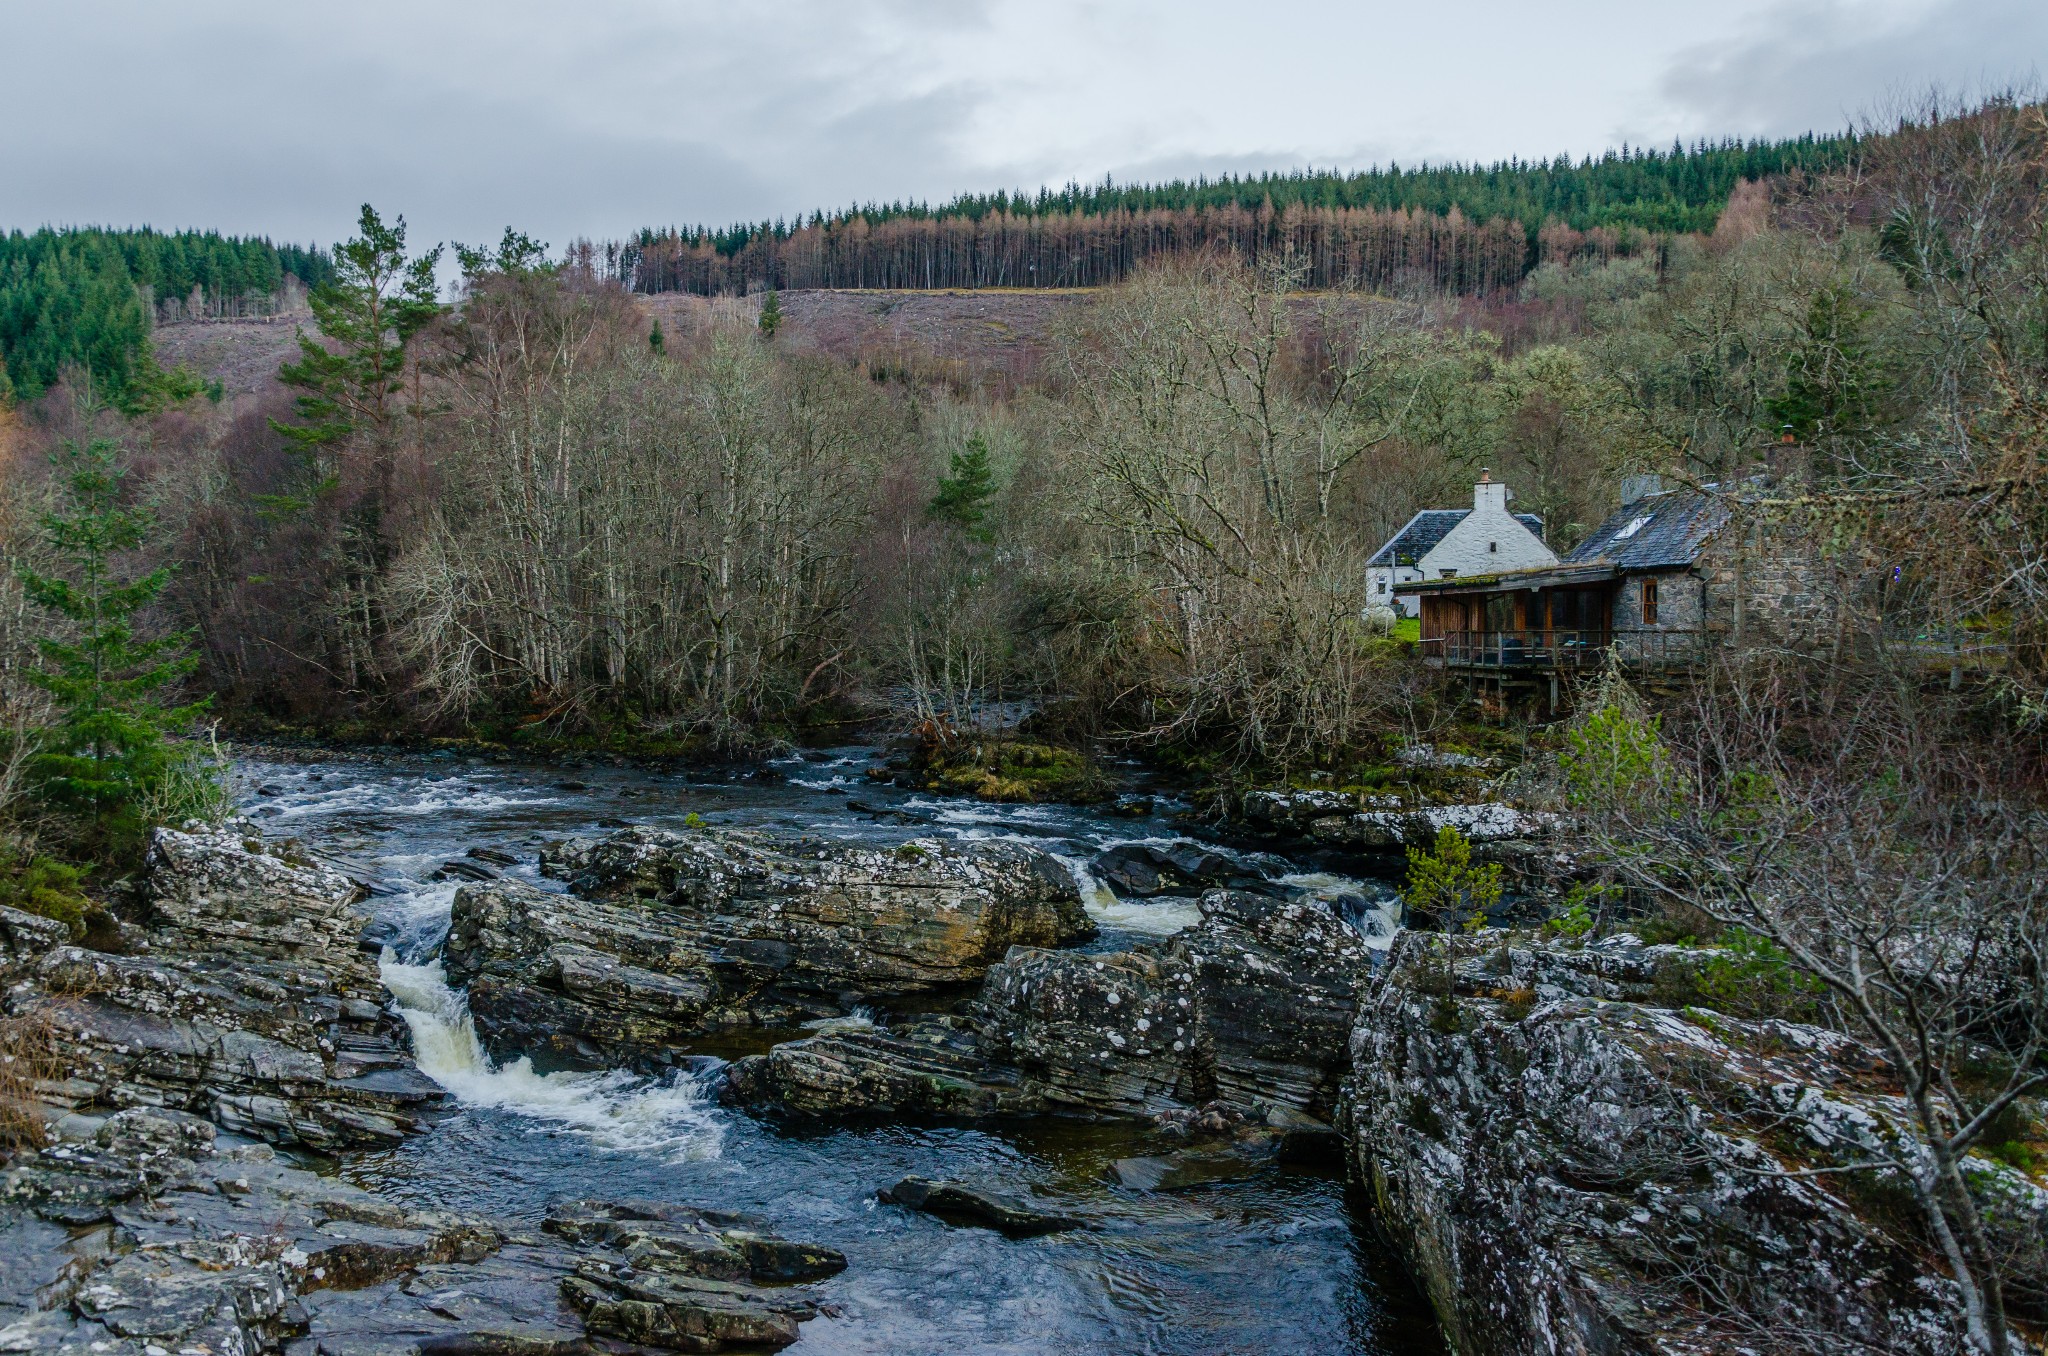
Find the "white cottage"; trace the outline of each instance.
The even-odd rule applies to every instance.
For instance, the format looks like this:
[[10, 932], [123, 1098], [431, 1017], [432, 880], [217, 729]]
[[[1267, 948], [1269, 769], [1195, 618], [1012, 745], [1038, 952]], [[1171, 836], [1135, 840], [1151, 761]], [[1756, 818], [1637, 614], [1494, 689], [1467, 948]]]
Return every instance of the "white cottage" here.
[[1371, 557], [1367, 565], [1367, 617], [1388, 620], [1396, 616], [1419, 617], [1419, 599], [1395, 594], [1396, 584], [1429, 579], [1466, 577], [1556, 565], [1559, 559], [1543, 542], [1544, 521], [1537, 515], [1510, 513], [1507, 507], [1511, 494], [1505, 484], [1492, 482], [1487, 471], [1482, 470], [1471, 509], [1421, 510]]

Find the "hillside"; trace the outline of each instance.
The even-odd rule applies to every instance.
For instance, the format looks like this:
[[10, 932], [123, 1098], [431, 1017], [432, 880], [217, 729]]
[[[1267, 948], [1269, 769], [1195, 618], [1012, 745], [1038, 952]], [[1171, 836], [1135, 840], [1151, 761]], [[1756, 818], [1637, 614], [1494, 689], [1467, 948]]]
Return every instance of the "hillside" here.
[[204, 378], [220, 381], [226, 397], [256, 396], [278, 388], [277, 375], [279, 364], [298, 355], [296, 336], [299, 325], [309, 323], [308, 315], [301, 313], [211, 321], [185, 322], [158, 326], [151, 337], [156, 359], [167, 368], [187, 367]]
[[1745, 182], [1827, 172], [1846, 163], [1859, 149], [1855, 137], [1810, 135], [1773, 142], [1674, 145], [1668, 152], [1623, 148], [1580, 160], [1379, 168], [1357, 173], [1301, 172], [1141, 185], [968, 195], [936, 208], [920, 203], [870, 204], [795, 222], [642, 231], [627, 244], [612, 247], [609, 263], [639, 291], [741, 294], [761, 288], [1067, 288], [1112, 284], [1158, 255], [1222, 249], [1247, 257], [1284, 255], [1299, 268], [1304, 286], [1381, 288], [1414, 280], [1440, 291], [1482, 296], [1512, 287], [1543, 260], [1639, 253], [1674, 234], [1711, 232], [1730, 196]]
[[[794, 350], [819, 352], [849, 360], [952, 363], [1014, 383], [1030, 378], [1044, 357], [1056, 318], [1093, 297], [1085, 291], [820, 291], [785, 292], [779, 298], [785, 318], [781, 344]], [[157, 361], [166, 368], [187, 367], [203, 378], [219, 380], [227, 397], [253, 397], [277, 390], [278, 364], [297, 356], [296, 333], [310, 318], [299, 312], [281, 315], [158, 325], [151, 338]], [[753, 322], [761, 298], [712, 298], [672, 293], [635, 298], [639, 308], [667, 334], [681, 338], [696, 334], [721, 315]]]

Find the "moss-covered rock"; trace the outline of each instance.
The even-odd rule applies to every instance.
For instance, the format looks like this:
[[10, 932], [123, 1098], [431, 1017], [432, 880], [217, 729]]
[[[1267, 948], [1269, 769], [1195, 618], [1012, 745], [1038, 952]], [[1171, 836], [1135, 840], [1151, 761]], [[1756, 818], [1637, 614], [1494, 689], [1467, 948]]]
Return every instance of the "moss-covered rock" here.
[[1022, 803], [1049, 802], [1089, 804], [1109, 799], [1114, 785], [1083, 752], [1066, 747], [999, 736], [959, 737], [943, 740], [925, 740], [905, 763], [894, 780], [908, 787], [1001, 802]]

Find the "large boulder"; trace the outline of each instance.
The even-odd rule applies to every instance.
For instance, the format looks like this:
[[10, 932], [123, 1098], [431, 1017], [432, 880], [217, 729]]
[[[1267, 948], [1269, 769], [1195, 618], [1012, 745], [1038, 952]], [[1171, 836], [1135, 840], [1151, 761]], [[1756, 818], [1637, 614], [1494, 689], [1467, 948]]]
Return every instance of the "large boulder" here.
[[445, 962], [451, 982], [468, 985], [479, 1032], [495, 1054], [545, 1050], [565, 1058], [654, 1064], [670, 1058], [695, 1034], [743, 1025], [784, 1027], [870, 1002], [891, 1002], [978, 981], [1014, 945], [1061, 946], [1094, 933], [1070, 874], [1048, 855], [1009, 844], [960, 845], [924, 838], [889, 848], [817, 838], [778, 838], [754, 832], [702, 830], [679, 834], [632, 828], [600, 840], [561, 844], [543, 856], [543, 871], [568, 883], [570, 894], [554, 894], [501, 881], [466, 886], [457, 892]]
[[1284, 900], [1220, 889], [1201, 897], [1202, 921], [1160, 947], [1100, 956], [1020, 949], [990, 976], [981, 1004], [984, 1052], [1023, 1071], [1027, 1088], [1052, 1105], [1085, 1114], [1151, 1116], [1212, 1101], [1261, 1114], [1277, 1106], [1324, 1120], [1331, 1116], [1343, 1074], [1350, 1026], [1373, 959], [1371, 950], [1328, 906], [1313, 900]]
[[10, 973], [17, 967], [71, 941], [70, 929], [64, 922], [0, 905], [0, 974]]
[[890, 848], [814, 837], [783, 839], [752, 832], [703, 830], [683, 834], [631, 828], [598, 843], [573, 843], [546, 855], [542, 868], [592, 898], [634, 897], [655, 901], [694, 927], [727, 973], [727, 984], [823, 995], [853, 990], [883, 998], [976, 981], [1013, 945], [1065, 946], [1094, 934], [1071, 874], [1049, 854], [1009, 843], [958, 844], [944, 839], [914, 839]]
[[376, 960], [358, 945], [367, 918], [359, 907], [367, 892], [346, 876], [287, 844], [267, 843], [245, 823], [189, 832], [159, 829], [152, 834], [145, 865], [149, 949], [154, 951], [242, 960], [258, 965], [295, 964], [324, 973], [332, 987], [350, 997], [380, 999]]
[[1146, 898], [1162, 894], [1198, 894], [1207, 889], [1229, 887], [1243, 888], [1264, 883], [1260, 874], [1215, 849], [1196, 842], [1181, 840], [1166, 844], [1139, 842], [1118, 844], [1104, 849], [1090, 862], [1090, 871], [1122, 897]]
[[1414, 805], [1397, 796], [1363, 794], [1329, 789], [1253, 791], [1243, 795], [1238, 806], [1248, 827], [1271, 835], [1304, 838], [1315, 848], [1379, 861], [1383, 870], [1396, 864], [1410, 848], [1429, 848], [1443, 828], [1454, 828], [1472, 844], [1474, 861], [1500, 864], [1513, 882], [1546, 882], [1571, 872], [1575, 864], [1561, 843], [1557, 815], [1500, 801]]
[[733, 1101], [819, 1116], [891, 1112], [961, 1117], [1044, 1111], [1096, 1119], [1169, 1117], [1199, 1107], [1220, 1108], [1259, 1120], [1308, 1129], [1330, 1118], [1347, 1061], [1346, 1042], [1373, 953], [1327, 906], [1311, 900], [1287, 901], [1232, 891], [1212, 891], [1199, 902], [1204, 921], [1162, 945], [1106, 954], [1019, 946], [989, 973], [980, 996], [962, 1018], [929, 1019], [893, 1029], [846, 1027], [743, 1060], [732, 1070], [726, 1095]]
[[[1896, 1152], [1885, 1129], [1907, 1119], [1873, 1052], [1828, 1030], [1663, 1006], [1694, 957], [1624, 937], [1586, 948], [1409, 933], [1395, 945], [1388, 972], [1361, 1008], [1352, 1042], [1353, 1074], [1342, 1122], [1349, 1158], [1460, 1353], [1871, 1350], [1932, 1353], [1959, 1351], [1949, 1285], [1886, 1213], [1902, 1188], [1875, 1172], [1838, 1169]], [[1978, 1165], [2022, 1194], [2017, 1172]]]
[[1089, 955], [1021, 947], [990, 975], [979, 1005], [983, 1052], [994, 1061], [1017, 1068], [1027, 1091], [1051, 1109], [1087, 1117], [1150, 1117], [1203, 1100], [1213, 1082], [1189, 970], [1155, 949]]
[[33, 957], [4, 998], [7, 1016], [35, 1027], [48, 1058], [37, 1094], [53, 1113], [147, 1106], [196, 1113], [243, 1135], [323, 1149], [390, 1143], [418, 1125], [444, 1095], [412, 1065], [403, 1028], [385, 1009], [374, 962], [357, 944], [365, 919], [356, 908], [362, 892], [344, 876], [234, 827], [202, 832], [156, 831], [149, 851], [142, 895], [149, 921], [134, 955], [112, 955], [69, 945], [49, 947]]
[[1310, 823], [1327, 817], [1352, 814], [1363, 808], [1399, 808], [1397, 797], [1362, 797], [1356, 793], [1327, 788], [1311, 789], [1282, 788], [1248, 791], [1239, 800], [1239, 811], [1251, 825], [1275, 831], [1297, 833], [1304, 831]]
[[464, 886], [456, 893], [443, 963], [450, 985], [467, 987], [466, 999], [479, 1034], [495, 1055], [532, 1054], [560, 1063], [602, 1065], [624, 1058], [638, 1063], [659, 1063], [710, 1029], [747, 1023], [750, 1013], [722, 1002], [709, 955], [684, 928], [655, 907], [632, 899], [607, 902], [500, 880]]
[[1348, 1037], [1376, 955], [1358, 934], [1321, 901], [1275, 899], [1233, 891], [1218, 891], [1202, 897], [1202, 923], [1177, 935], [1169, 945], [1169, 958], [1187, 977], [1187, 993], [1198, 1018], [1209, 1075], [1203, 1098], [1246, 1109], [1284, 1107], [1326, 1121], [1334, 1115], [1339, 1087], [1348, 1070]]
[[1324, 815], [1308, 820], [1305, 831], [1313, 841], [1329, 846], [1368, 851], [1401, 851], [1410, 846], [1429, 846], [1443, 828], [1451, 827], [1485, 850], [1479, 855], [1503, 858], [1513, 852], [1530, 852], [1555, 831], [1555, 816], [1496, 801], [1406, 808], [1375, 808]]

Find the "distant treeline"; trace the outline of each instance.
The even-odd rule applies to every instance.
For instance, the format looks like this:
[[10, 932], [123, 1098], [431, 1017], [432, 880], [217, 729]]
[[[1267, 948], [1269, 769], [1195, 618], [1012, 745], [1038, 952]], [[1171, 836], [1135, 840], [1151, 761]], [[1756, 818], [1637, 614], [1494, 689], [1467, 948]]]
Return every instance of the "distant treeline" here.
[[724, 229], [644, 230], [614, 257], [618, 271], [642, 292], [741, 293], [762, 288], [1086, 287], [1114, 283], [1157, 256], [1218, 247], [1249, 256], [1291, 252], [1304, 267], [1304, 286], [1384, 286], [1405, 279], [1460, 293], [1483, 293], [1516, 283], [1541, 260], [1564, 250], [1627, 254], [1672, 234], [1709, 231], [1737, 183], [1840, 165], [1854, 151], [1855, 138], [1806, 136], [1781, 141], [1704, 143], [1659, 152], [1623, 148], [1597, 159], [1404, 169], [1396, 166], [1357, 173], [1297, 172], [1145, 186], [1116, 186], [965, 196], [937, 208], [919, 203], [872, 204], [793, 223], [780, 220]]
[[309, 287], [331, 275], [332, 262], [323, 251], [207, 232], [43, 228], [30, 235], [17, 231], [0, 235], [0, 387], [23, 399], [38, 396], [67, 365], [88, 369], [101, 392], [117, 403], [129, 403], [155, 376], [147, 339], [157, 310], [218, 316], [267, 311], [290, 277]]

